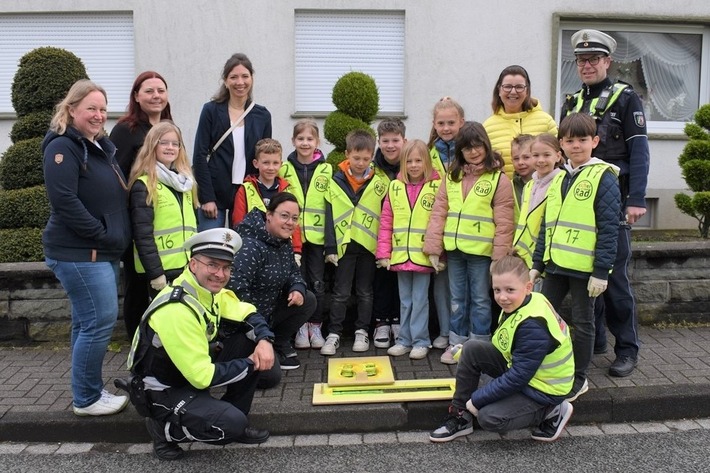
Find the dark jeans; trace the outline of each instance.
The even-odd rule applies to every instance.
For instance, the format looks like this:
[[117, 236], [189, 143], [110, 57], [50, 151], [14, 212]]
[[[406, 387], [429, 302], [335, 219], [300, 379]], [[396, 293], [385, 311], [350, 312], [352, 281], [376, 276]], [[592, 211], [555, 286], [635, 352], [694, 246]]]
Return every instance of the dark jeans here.
[[293, 305], [288, 307], [287, 302], [288, 293], [281, 297], [282, 301], [270, 317], [269, 324], [275, 335], [274, 350], [282, 355], [288, 355], [294, 351], [291, 345], [290, 341], [299, 329], [313, 314], [316, 309], [317, 304], [316, 297], [311, 291], [306, 291], [303, 304], [299, 306]]
[[[478, 388], [481, 374], [484, 373], [494, 378], [502, 376], [507, 370], [507, 364], [504, 357], [491, 342], [473, 339], [465, 342], [456, 373], [456, 385], [452, 403], [456, 409], [466, 409], [466, 403]], [[483, 407], [479, 410], [477, 421], [483, 430], [497, 432], [504, 432], [539, 425], [548, 411], [548, 407], [537, 402], [522, 393], [518, 392]]]
[[400, 305], [399, 286], [397, 273], [383, 268], [376, 268], [374, 276], [373, 293], [373, 317], [376, 325], [383, 324], [391, 325], [400, 323]]
[[302, 246], [302, 262], [301, 271], [310, 291], [312, 291], [315, 296], [317, 303], [315, 310], [308, 321], [314, 323], [322, 323], [325, 318], [324, 310], [325, 306], [325, 283], [324, 278], [325, 272], [324, 249], [323, 245], [316, 245], [305, 241]]
[[635, 301], [628, 275], [628, 267], [631, 257], [630, 235], [631, 231], [629, 225], [620, 225], [617, 243], [617, 253], [612, 272], [609, 277], [607, 290], [603, 293], [601, 297], [597, 297], [595, 305], [596, 336], [595, 345], [598, 347], [606, 345], [606, 333], [604, 327], [604, 320], [615, 339], [614, 349], [616, 356], [626, 356], [636, 359], [638, 355], [639, 344]]
[[123, 273], [122, 278], [124, 295], [123, 306], [123, 317], [129, 341], [132, 340], [134, 334], [137, 329], [142, 316], [149, 305], [150, 301], [149, 290], [149, 281], [145, 274], [136, 273], [133, 252], [133, 244], [124, 253], [122, 257], [123, 267]]
[[[575, 376], [578, 381], [585, 378], [590, 361], [592, 357], [594, 341], [594, 299], [589, 297], [589, 293], [587, 287], [588, 279], [554, 274], [547, 274], [543, 282], [542, 294], [546, 296], [554, 308], [560, 314], [570, 327], [575, 364]], [[569, 291], [571, 298], [571, 309], [568, 314], [559, 310], [564, 298]]]
[[372, 315], [373, 299], [373, 280], [376, 267], [374, 255], [364, 247], [352, 241], [348, 245], [345, 253], [339, 260], [336, 270], [331, 305], [329, 328], [329, 333], [341, 335], [346, 314], [347, 304], [353, 285], [353, 279], [355, 279], [355, 290], [357, 298], [357, 318], [355, 322], [355, 330], [363, 329], [368, 331]]

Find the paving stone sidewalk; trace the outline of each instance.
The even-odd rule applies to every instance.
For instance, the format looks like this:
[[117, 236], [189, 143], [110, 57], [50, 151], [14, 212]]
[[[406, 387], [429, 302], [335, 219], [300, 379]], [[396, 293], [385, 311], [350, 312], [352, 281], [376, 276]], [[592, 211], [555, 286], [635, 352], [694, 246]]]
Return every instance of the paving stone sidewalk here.
[[[607, 375], [607, 369], [614, 357], [611, 346], [607, 354], [594, 356], [589, 373], [590, 391], [576, 402], [572, 424], [650, 421], [710, 417], [710, 327], [671, 328], [661, 329], [640, 327], [642, 345], [637, 369], [628, 378], [614, 378]], [[122, 442], [127, 443], [146, 441], [147, 437], [142, 420], [131, 407], [118, 415], [98, 418], [78, 418], [71, 413], [70, 370], [70, 351], [67, 347], [56, 348], [30, 347], [26, 348], [0, 348], [0, 441]], [[392, 432], [430, 429], [442, 419], [447, 405], [446, 401], [322, 406], [312, 406], [313, 384], [327, 381], [327, 361], [317, 350], [298, 351], [302, 368], [284, 372], [283, 382], [274, 389], [257, 392], [250, 417], [254, 425], [268, 428], [276, 435]], [[454, 377], [456, 368], [439, 363], [441, 350], [433, 349], [427, 359], [415, 361], [405, 357], [391, 358], [396, 380]], [[121, 352], [107, 352], [104, 371], [108, 391], [117, 392], [112, 383], [113, 377], [125, 376], [125, 363], [128, 346], [124, 345]], [[336, 356], [357, 356], [350, 349], [352, 342], [345, 339]], [[365, 356], [386, 356], [386, 350], [372, 347]]]

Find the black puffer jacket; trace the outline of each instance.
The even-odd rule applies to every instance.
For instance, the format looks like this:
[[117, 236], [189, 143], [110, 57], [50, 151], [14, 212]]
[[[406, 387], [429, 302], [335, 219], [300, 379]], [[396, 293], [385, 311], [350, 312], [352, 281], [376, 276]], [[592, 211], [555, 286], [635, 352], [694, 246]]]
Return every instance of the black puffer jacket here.
[[295, 260], [291, 241], [275, 238], [267, 232], [265, 224], [266, 214], [258, 209], [252, 209], [235, 229], [243, 241], [243, 245], [234, 258], [234, 269], [227, 287], [235, 292], [240, 300], [254, 304], [258, 312], [269, 320], [277, 306], [291, 291], [297, 291], [305, 296], [306, 286]]

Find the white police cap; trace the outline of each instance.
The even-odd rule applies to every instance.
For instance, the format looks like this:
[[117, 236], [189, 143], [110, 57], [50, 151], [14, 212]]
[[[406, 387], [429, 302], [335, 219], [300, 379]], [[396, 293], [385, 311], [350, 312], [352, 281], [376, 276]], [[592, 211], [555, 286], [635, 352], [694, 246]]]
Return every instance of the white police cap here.
[[202, 254], [214, 258], [231, 262], [235, 254], [242, 246], [242, 239], [235, 231], [227, 228], [215, 228], [200, 232], [187, 239], [183, 245], [185, 249], [190, 251], [192, 256], [198, 254]]
[[615, 51], [617, 44], [616, 40], [607, 34], [597, 30], [585, 29], [576, 32], [572, 35], [571, 42], [575, 54], [603, 53], [608, 56]]

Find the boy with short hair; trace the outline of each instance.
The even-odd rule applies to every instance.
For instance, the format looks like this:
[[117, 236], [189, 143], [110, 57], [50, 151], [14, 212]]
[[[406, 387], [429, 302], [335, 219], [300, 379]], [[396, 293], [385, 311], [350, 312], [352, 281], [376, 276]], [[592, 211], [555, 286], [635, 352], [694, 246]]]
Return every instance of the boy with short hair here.
[[594, 299], [606, 290], [608, 277], [615, 260], [619, 225], [621, 220], [620, 191], [618, 180], [618, 168], [592, 156], [593, 149], [599, 142], [594, 119], [586, 114], [575, 113], [567, 116], [561, 122], [558, 136], [567, 160], [562, 172], [557, 174], [548, 188], [546, 209], [535, 250], [530, 278], [534, 282], [545, 272], [542, 292], [558, 311], [567, 292], [571, 293], [571, 309], [565, 318], [572, 330], [575, 365], [575, 382], [569, 401], [573, 400], [588, 390], [587, 370], [592, 354], [595, 334], [594, 321]]
[[340, 163], [330, 182], [326, 203], [325, 253], [327, 262], [334, 264], [336, 268], [330, 313], [329, 334], [321, 350], [321, 355], [334, 355], [339, 346], [347, 305], [355, 276], [355, 289], [358, 299], [357, 318], [355, 322], [355, 339], [352, 351], [359, 352], [367, 351], [369, 347], [368, 332], [373, 308], [373, 280], [375, 269], [375, 254], [381, 208], [388, 186], [383, 178], [377, 174], [371, 164], [376, 140], [365, 130], [353, 130], [346, 137], [346, 159]]
[[[400, 305], [397, 273], [378, 266], [374, 275], [373, 313], [375, 328], [373, 337], [375, 348], [390, 348], [390, 338], [395, 343], [399, 333], [399, 322]], [[397, 118], [384, 118], [377, 127], [378, 141], [378, 147], [374, 159], [374, 166], [376, 174], [380, 175], [387, 184], [396, 178], [400, 168], [400, 154], [404, 145], [407, 141], [405, 137], [406, 128], [403, 122]]]
[[512, 180], [514, 190], [515, 208], [515, 220], [517, 222], [522, 201], [522, 195], [525, 184], [531, 180], [534, 170], [531, 152], [531, 146], [534, 136], [527, 134], [522, 134], [515, 137], [511, 142], [511, 157], [514, 169], [514, 174]]

